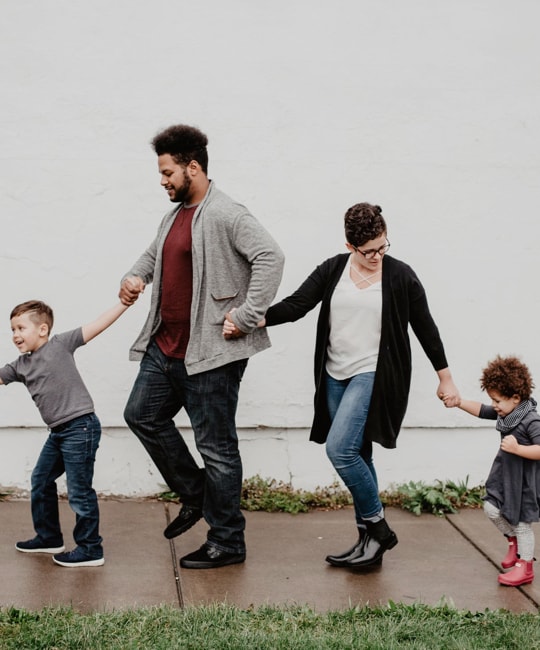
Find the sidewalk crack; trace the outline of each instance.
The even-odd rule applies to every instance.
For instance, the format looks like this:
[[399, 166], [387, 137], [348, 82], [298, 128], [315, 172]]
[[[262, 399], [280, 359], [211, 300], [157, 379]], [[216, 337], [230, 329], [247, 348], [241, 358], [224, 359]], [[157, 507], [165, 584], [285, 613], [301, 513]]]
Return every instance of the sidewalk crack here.
[[[169, 542], [174, 576], [179, 606], [180, 609], [184, 609], [185, 605], [183, 597], [181, 578], [180, 573], [178, 568], [179, 566], [173, 538]], [[166, 522], [168, 526], [171, 520], [169, 510], [169, 506], [166, 502], [164, 505], [165, 508]]]
[[[495, 567], [500, 571], [499, 565], [472, 539], [457, 525], [454, 522], [449, 516], [445, 516], [446, 521], [468, 542], [486, 559]], [[524, 590], [522, 586], [513, 587], [519, 590], [525, 598], [529, 600], [537, 609], [540, 608], [540, 603], [532, 596]]]

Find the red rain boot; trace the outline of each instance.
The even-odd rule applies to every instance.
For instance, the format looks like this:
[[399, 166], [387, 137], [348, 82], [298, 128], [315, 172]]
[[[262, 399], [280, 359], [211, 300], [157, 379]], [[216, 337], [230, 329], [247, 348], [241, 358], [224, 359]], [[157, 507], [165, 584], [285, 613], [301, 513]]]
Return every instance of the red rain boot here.
[[512, 586], [516, 587], [525, 584], [532, 583], [534, 578], [533, 564], [533, 560], [529, 561], [518, 559], [513, 569], [506, 573], [498, 575], [498, 579], [499, 583], [506, 586]]
[[508, 550], [504, 558], [501, 563], [502, 568], [507, 569], [513, 567], [516, 563], [518, 559], [517, 537], [508, 536]]

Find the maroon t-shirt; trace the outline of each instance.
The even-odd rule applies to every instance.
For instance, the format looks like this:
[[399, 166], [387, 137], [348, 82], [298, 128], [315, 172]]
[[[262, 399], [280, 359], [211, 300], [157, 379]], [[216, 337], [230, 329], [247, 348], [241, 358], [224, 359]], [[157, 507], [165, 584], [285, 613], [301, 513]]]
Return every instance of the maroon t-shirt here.
[[191, 228], [193, 216], [197, 206], [181, 207], [163, 245], [161, 299], [160, 310], [162, 323], [155, 337], [156, 342], [163, 353], [168, 356], [175, 358], [184, 358], [189, 340], [190, 326], [190, 314], [192, 298], [192, 241]]

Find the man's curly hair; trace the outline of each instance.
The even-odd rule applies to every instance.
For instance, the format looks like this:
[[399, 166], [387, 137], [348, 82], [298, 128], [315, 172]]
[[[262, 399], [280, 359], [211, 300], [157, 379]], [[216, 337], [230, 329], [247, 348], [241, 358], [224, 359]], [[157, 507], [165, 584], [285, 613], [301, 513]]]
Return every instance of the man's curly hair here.
[[203, 172], [207, 175], [208, 169], [208, 157], [207, 148], [208, 140], [207, 136], [198, 129], [188, 125], [180, 124], [171, 126], [159, 133], [153, 138], [152, 143], [155, 153], [159, 156], [165, 154], [169, 154], [178, 164], [187, 165], [193, 160], [200, 164]]
[[377, 238], [387, 232], [387, 227], [380, 206], [367, 203], [359, 203], [349, 208], [346, 213], [344, 218], [345, 224], [345, 233], [347, 242], [356, 248], [363, 245], [367, 242]]
[[495, 359], [489, 362], [487, 366], [483, 371], [480, 381], [482, 390], [496, 390], [502, 397], [509, 398], [518, 395], [522, 401], [530, 398], [534, 385], [530, 372], [527, 366], [514, 356], [502, 357], [498, 355]]

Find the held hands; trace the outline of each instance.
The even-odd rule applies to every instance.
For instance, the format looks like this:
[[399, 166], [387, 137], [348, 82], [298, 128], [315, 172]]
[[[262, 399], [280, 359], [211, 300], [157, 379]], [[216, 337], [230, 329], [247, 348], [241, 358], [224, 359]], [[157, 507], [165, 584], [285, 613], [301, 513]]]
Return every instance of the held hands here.
[[[246, 333], [239, 329], [232, 320], [231, 314], [235, 311], [236, 308], [232, 308], [231, 311], [226, 314], [223, 325], [222, 332], [224, 338], [228, 340], [236, 339], [241, 337], [246, 336]], [[265, 327], [266, 323], [265, 318], [264, 318], [256, 324], [258, 328]]]
[[241, 338], [247, 335], [246, 333], [240, 330], [235, 324], [232, 320], [231, 314], [234, 310], [234, 308], [225, 315], [222, 331], [223, 335], [225, 339], [230, 340]]
[[125, 279], [121, 285], [119, 293], [119, 298], [123, 305], [130, 306], [135, 303], [141, 293], [143, 293], [145, 288], [145, 284], [141, 278], [137, 276], [132, 276]]
[[461, 402], [461, 398], [459, 392], [452, 379], [442, 379], [436, 392], [438, 397], [444, 404], [446, 408], [459, 407]]

